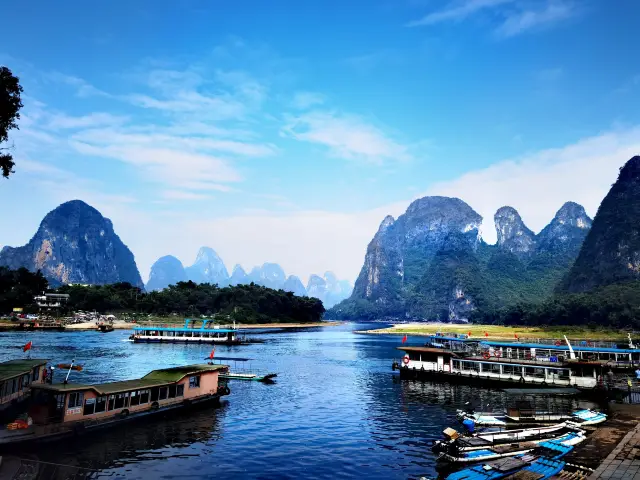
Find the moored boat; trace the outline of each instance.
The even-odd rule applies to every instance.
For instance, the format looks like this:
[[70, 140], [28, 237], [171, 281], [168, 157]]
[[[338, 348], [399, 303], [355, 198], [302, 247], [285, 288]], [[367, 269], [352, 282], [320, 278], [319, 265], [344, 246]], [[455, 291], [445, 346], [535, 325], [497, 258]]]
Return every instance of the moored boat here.
[[563, 422], [555, 425], [533, 428], [509, 430], [504, 430], [475, 433], [466, 436], [462, 436], [456, 431], [451, 428], [444, 430], [445, 440], [433, 442], [432, 450], [435, 453], [448, 452], [454, 451], [458, 452], [480, 450], [501, 445], [536, 440], [549, 440], [569, 432], [581, 430], [576, 425], [570, 422]]
[[538, 455], [532, 454], [526, 454], [495, 460], [491, 462], [473, 466], [453, 473], [447, 476], [445, 480], [496, 480], [510, 477], [520, 472], [526, 471], [529, 475], [525, 474], [520, 477], [538, 480], [546, 480], [560, 473], [565, 466], [565, 462], [560, 460], [566, 454], [574, 447], [559, 445], [553, 442], [546, 442], [540, 445], [541, 450]]
[[454, 443], [450, 451], [440, 452], [439, 458], [453, 463], [472, 463], [482, 461], [486, 461], [528, 453], [532, 452], [541, 445], [547, 442], [555, 442], [567, 446], [574, 446], [586, 440], [585, 431], [571, 431], [547, 440], [541, 439], [532, 440], [525, 442], [510, 443], [486, 448], [467, 451], [459, 451]]
[[8, 414], [22, 403], [28, 399], [32, 386], [44, 383], [46, 378], [46, 370], [45, 366], [48, 360], [42, 359], [18, 359], [7, 361], [0, 363], [0, 419], [4, 414]]
[[405, 353], [400, 362], [394, 362], [391, 368], [399, 370], [401, 378], [412, 379], [429, 379], [463, 383], [476, 383], [486, 386], [516, 385], [521, 388], [532, 387], [573, 387], [582, 391], [602, 390], [603, 384], [598, 380], [602, 378], [602, 365], [586, 362], [571, 362], [512, 359], [505, 358], [496, 350], [493, 355], [487, 351], [481, 354], [465, 351], [455, 351], [443, 348], [406, 346], [397, 348]]
[[529, 406], [529, 408], [522, 408], [516, 407], [507, 409], [505, 413], [479, 412], [460, 410], [457, 411], [457, 418], [464, 424], [470, 422], [476, 427], [506, 427], [527, 424], [541, 424], [556, 423], [568, 420], [584, 425], [591, 425], [604, 422], [607, 418], [607, 415], [593, 410], [586, 409], [567, 412], [542, 411], [538, 411]]
[[114, 328], [112, 324], [104, 323], [98, 325], [98, 331], [103, 332], [101, 333], [106, 333], [114, 331]]
[[124, 422], [163, 412], [219, 401], [221, 397], [231, 392], [225, 382], [219, 382], [218, 374], [227, 370], [226, 365], [209, 365], [198, 364], [155, 370], [139, 379], [90, 385], [66, 383], [33, 385], [28, 417], [20, 422], [11, 423], [9, 428], [0, 431], [0, 445], [49, 440], [71, 435], [82, 434]]

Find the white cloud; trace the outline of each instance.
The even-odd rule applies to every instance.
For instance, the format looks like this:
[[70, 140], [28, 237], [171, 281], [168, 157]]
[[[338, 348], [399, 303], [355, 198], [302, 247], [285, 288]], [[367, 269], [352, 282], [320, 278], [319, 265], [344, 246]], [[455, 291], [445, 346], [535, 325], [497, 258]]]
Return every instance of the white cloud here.
[[451, 3], [447, 8], [430, 13], [418, 20], [410, 22], [407, 26], [411, 27], [431, 25], [443, 22], [452, 21], [460, 21], [482, 10], [494, 8], [511, 2], [515, 0], [465, 0]]
[[551, 1], [546, 6], [539, 10], [525, 10], [509, 15], [502, 24], [496, 30], [496, 35], [503, 38], [511, 37], [534, 30], [548, 27], [561, 21], [569, 19], [576, 15], [577, 11], [573, 5], [562, 1]]
[[314, 106], [323, 104], [325, 102], [325, 98], [322, 94], [314, 92], [308, 92], [302, 91], [300, 92], [296, 92], [291, 102], [293, 107], [297, 109], [304, 110]]
[[565, 201], [574, 201], [584, 206], [590, 216], [594, 216], [601, 201], [617, 178], [618, 170], [629, 158], [640, 153], [640, 127], [607, 133], [582, 140], [566, 147], [546, 150], [511, 160], [499, 162], [485, 169], [470, 172], [454, 180], [433, 185], [425, 193], [432, 195], [458, 196], [484, 217], [483, 236], [491, 244], [496, 238], [493, 216], [498, 207], [509, 205], [517, 209], [528, 227], [537, 232], [546, 226]]
[[92, 85], [83, 79], [75, 76], [68, 75], [56, 71], [47, 73], [46, 78], [55, 82], [62, 83], [76, 88], [76, 95], [79, 97], [99, 96], [110, 97], [110, 95]]
[[381, 163], [385, 160], [405, 161], [411, 158], [407, 147], [395, 141], [375, 126], [356, 116], [321, 112], [313, 112], [289, 118], [287, 124], [282, 130], [283, 135], [302, 141], [319, 144], [328, 147], [331, 154], [337, 157], [348, 159], [359, 159], [375, 163]]
[[181, 190], [167, 190], [162, 193], [162, 198], [169, 200], [207, 200], [211, 198], [211, 196], [206, 194], [200, 193]]

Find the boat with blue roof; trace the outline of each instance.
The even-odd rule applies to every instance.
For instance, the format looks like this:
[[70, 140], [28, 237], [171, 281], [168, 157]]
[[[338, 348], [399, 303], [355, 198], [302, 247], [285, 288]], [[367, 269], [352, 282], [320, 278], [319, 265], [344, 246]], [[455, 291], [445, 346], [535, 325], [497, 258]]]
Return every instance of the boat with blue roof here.
[[537, 439], [526, 442], [511, 443], [467, 451], [457, 449], [455, 444], [452, 445], [449, 451], [443, 451], [439, 453], [439, 459], [454, 463], [471, 463], [483, 461], [484, 462], [501, 458], [520, 455], [532, 452], [542, 446], [549, 445], [574, 446], [586, 441], [585, 431], [577, 430], [564, 433], [550, 440]]
[[249, 343], [246, 339], [242, 338], [238, 335], [239, 330], [235, 325], [229, 326], [216, 325], [213, 320], [207, 319], [202, 320], [200, 326], [196, 325], [197, 320], [185, 319], [184, 326], [172, 326], [165, 324], [161, 325], [135, 326], [133, 333], [130, 338], [133, 342], [138, 343], [200, 343], [220, 345], [238, 345]]

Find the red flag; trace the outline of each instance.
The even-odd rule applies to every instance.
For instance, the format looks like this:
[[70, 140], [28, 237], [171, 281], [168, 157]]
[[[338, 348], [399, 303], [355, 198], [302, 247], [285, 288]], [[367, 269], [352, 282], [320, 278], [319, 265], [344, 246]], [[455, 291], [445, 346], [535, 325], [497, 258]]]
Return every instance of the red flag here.
[[28, 343], [24, 345], [23, 350], [23, 352], [27, 352], [26, 351], [31, 349], [32, 347], [32, 341], [29, 341]]
[[518, 337], [517, 333], [514, 333], [515, 340], [516, 339], [518, 339]]
[[469, 338], [471, 335], [471, 331], [469, 331], [468, 334]]
[[212, 349], [211, 353], [210, 351], [209, 359], [213, 360], [215, 351], [215, 347], [214, 349]]
[[402, 339], [402, 343], [405, 343], [407, 340], [407, 335], [405, 334]]
[[487, 337], [490, 336], [487, 334], [489, 333], [485, 331], [484, 333], [486, 338]]

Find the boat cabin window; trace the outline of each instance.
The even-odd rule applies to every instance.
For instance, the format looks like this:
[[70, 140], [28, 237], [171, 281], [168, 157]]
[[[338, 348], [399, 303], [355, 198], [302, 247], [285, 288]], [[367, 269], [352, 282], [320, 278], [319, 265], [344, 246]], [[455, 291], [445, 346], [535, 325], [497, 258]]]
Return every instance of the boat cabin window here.
[[108, 410], [110, 411], [114, 409], [115, 403], [115, 395], [109, 395], [108, 398]]
[[157, 387], [151, 389], [150, 398], [151, 402], [157, 401], [159, 397], [159, 388]]
[[145, 404], [149, 402], [149, 394], [150, 394], [149, 390], [141, 390], [140, 392], [139, 390], [140, 400], [140, 405]]
[[168, 387], [160, 387], [159, 392], [159, 400], [163, 400], [167, 399], [168, 393]]
[[522, 369], [522, 367], [511, 365], [503, 365], [503, 374], [508, 375], [517, 375], [517, 376], [521, 375]]
[[102, 397], [97, 397], [96, 400], [95, 413], [100, 413], [105, 411], [106, 409], [107, 400], [106, 396], [100, 396]]
[[31, 375], [29, 374], [25, 374], [22, 378], [22, 384], [23, 388], [28, 386], [30, 383]]
[[120, 409], [125, 407], [128, 406], [127, 397], [128, 397], [128, 393], [120, 393], [115, 396], [114, 409]]
[[184, 384], [180, 384], [178, 385], [177, 386], [176, 395], [177, 397], [181, 397], [184, 396]]
[[483, 363], [482, 366], [482, 371], [486, 373], [489, 373], [500, 374], [500, 366], [499, 364], [491, 363]]
[[199, 388], [200, 386], [200, 376], [193, 376], [189, 377], [189, 388]]
[[68, 408], [72, 408], [81, 407], [83, 404], [84, 393], [82, 392], [73, 392], [69, 394]]
[[168, 398], [175, 398], [176, 396], [176, 385], [174, 384], [175, 385], [170, 385], [168, 388]]
[[32, 380], [35, 381], [39, 380], [40, 376], [40, 366], [36, 366], [38, 367], [35, 367], [32, 373]]
[[90, 415], [95, 413], [95, 407], [96, 401], [95, 397], [90, 399], [86, 399], [85, 402], [84, 406], [83, 415]]
[[137, 391], [134, 391], [130, 393], [130, 405], [132, 406], [136, 406], [140, 404], [140, 396]]

